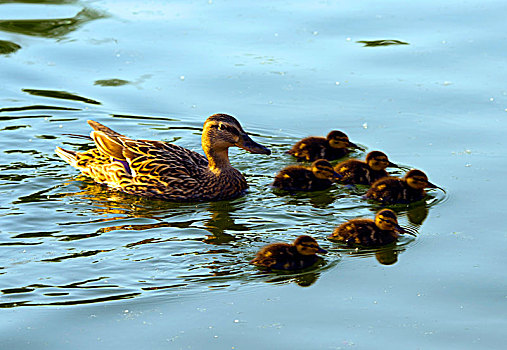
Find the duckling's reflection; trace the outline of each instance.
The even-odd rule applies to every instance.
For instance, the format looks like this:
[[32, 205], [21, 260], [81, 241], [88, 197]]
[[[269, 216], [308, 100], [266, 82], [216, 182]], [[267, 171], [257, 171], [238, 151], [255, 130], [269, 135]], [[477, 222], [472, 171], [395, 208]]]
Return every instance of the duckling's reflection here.
[[307, 273], [303, 273], [296, 276], [293, 275], [289, 276], [278, 276], [267, 281], [269, 283], [284, 284], [295, 283], [302, 287], [308, 287], [312, 285], [317, 281], [321, 274], [317, 272], [309, 272]]
[[376, 260], [382, 265], [393, 265], [398, 262], [398, 256], [406, 249], [404, 245], [398, 245], [394, 243], [382, 247], [370, 249], [359, 249], [359, 248], [352, 250], [344, 248], [340, 251], [345, 254], [352, 256], [356, 256], [362, 258], [366, 258], [371, 256], [375, 256]]
[[323, 209], [328, 208], [337, 198], [335, 194], [329, 190], [318, 191], [314, 192], [303, 192], [293, 193], [276, 189], [272, 192], [279, 197], [285, 197], [287, 205], [300, 205], [304, 200], [304, 202], [308, 201], [313, 207]]

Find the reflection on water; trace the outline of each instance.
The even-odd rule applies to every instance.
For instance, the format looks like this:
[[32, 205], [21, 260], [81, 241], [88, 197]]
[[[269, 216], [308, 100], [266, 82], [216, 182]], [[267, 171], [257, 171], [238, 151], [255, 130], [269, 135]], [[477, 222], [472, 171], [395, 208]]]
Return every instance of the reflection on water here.
[[382, 46], [401, 45], [409, 45], [409, 43], [398, 40], [372, 40], [370, 41], [364, 40], [362, 41], [357, 41], [357, 43], [362, 43], [366, 47], [375, 47]]
[[2, 40], [0, 40], [0, 54], [4, 54], [5, 55], [15, 52], [21, 48], [21, 46], [13, 42]]
[[101, 103], [97, 101], [87, 98], [74, 94], [64, 91], [47, 90], [29, 89], [22, 89], [22, 91], [30, 94], [35, 96], [39, 96], [60, 99], [69, 100], [82, 102], [96, 105], [100, 105]]
[[97, 85], [107, 87], [122, 86], [130, 83], [129, 81], [121, 79], [109, 79], [105, 80], [96, 80], [93, 85]]
[[[39, 37], [52, 38], [60, 38], [76, 30], [84, 24], [91, 21], [107, 17], [104, 13], [91, 9], [85, 8], [71, 18], [22, 20], [0, 20], [0, 31], [2, 31]], [[46, 2], [38, 1], [35, 3], [44, 3], [51, 4], [52, 2]], [[57, 2], [61, 4], [65, 2]]]

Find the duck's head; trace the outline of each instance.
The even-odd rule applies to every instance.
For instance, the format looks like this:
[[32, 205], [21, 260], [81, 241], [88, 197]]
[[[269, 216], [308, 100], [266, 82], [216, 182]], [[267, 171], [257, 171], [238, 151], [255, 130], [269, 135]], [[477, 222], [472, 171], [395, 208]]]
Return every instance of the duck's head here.
[[327, 136], [326, 139], [331, 147], [334, 148], [360, 148], [355, 144], [351, 142], [350, 143], [348, 136], [344, 133], [340, 131], [336, 130], [332, 130]]
[[402, 234], [408, 234], [415, 235], [415, 233], [407, 230], [399, 226], [398, 222], [397, 217], [394, 211], [389, 209], [382, 209], [376, 213], [375, 220], [375, 224], [380, 230], [389, 231], [396, 231]]
[[215, 114], [206, 119], [204, 124], [202, 136], [202, 142], [203, 148], [221, 150], [225, 150], [230, 147], [235, 146], [256, 154], [271, 154], [271, 151], [267, 148], [253, 141], [243, 129], [239, 122], [232, 116], [225, 114]]
[[372, 151], [367, 154], [365, 160], [369, 167], [374, 170], [377, 171], [385, 170], [385, 168], [390, 167], [397, 167], [399, 166], [389, 161], [387, 155], [384, 153], [380, 151]]
[[318, 253], [325, 254], [327, 253], [327, 251], [320, 247], [317, 242], [313, 237], [305, 235], [300, 235], [293, 243], [293, 244], [296, 248], [299, 254], [304, 255], [314, 255]]
[[413, 169], [406, 173], [403, 179], [407, 184], [409, 186], [414, 189], [418, 190], [422, 190], [426, 188], [437, 188], [445, 192], [443, 189], [430, 182], [429, 182], [428, 178], [426, 174], [420, 170]]
[[334, 171], [333, 167], [330, 163], [330, 162], [324, 159], [320, 159], [315, 161], [314, 161], [311, 166], [311, 170], [315, 176], [319, 179], [326, 179], [333, 180], [337, 178], [341, 178], [342, 176], [335, 171]]

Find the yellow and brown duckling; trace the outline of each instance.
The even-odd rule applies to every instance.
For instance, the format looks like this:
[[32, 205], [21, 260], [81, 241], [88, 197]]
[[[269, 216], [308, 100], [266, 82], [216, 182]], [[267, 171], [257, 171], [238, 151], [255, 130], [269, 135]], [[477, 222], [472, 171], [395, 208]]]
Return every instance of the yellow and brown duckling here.
[[87, 121], [94, 130], [90, 133], [96, 147], [82, 153], [68, 150], [57, 147], [55, 151], [61, 158], [98, 183], [105, 184], [126, 193], [174, 201], [197, 201], [218, 200], [234, 198], [244, 193], [248, 186], [243, 175], [229, 164], [228, 147], [239, 147], [256, 154], [271, 154], [270, 150], [252, 140], [234, 117], [224, 114], [214, 114], [205, 121], [202, 134], [202, 146], [206, 156], [167, 142], [131, 139], [114, 131], [95, 121]]
[[392, 177], [388, 177], [375, 181], [366, 194], [366, 198], [374, 200], [384, 204], [406, 204], [422, 200], [426, 196], [425, 188], [438, 188], [445, 192], [443, 189], [429, 182], [427, 175], [420, 170], [412, 169], [402, 178]]
[[346, 222], [335, 228], [329, 239], [335, 241], [342, 242], [350, 246], [358, 245], [359, 246], [380, 246], [392, 243], [396, 241], [400, 233], [403, 234], [407, 233], [413, 235], [415, 234], [399, 226], [395, 212], [389, 209], [384, 209], [377, 212], [374, 220], [370, 219], [353, 219]]
[[328, 252], [321, 248], [313, 237], [305, 235], [301, 235], [292, 244], [282, 243], [276, 243], [270, 244], [264, 247], [259, 251], [254, 259], [250, 261], [251, 264], [269, 269], [284, 270], [298, 270], [310, 267], [316, 263], [319, 259], [316, 253], [324, 254]]
[[350, 150], [358, 147], [355, 143], [350, 142], [348, 136], [344, 133], [337, 130], [333, 130], [325, 137], [307, 137], [297, 142], [287, 153], [297, 158], [298, 161], [307, 161], [311, 162], [320, 159], [325, 159], [330, 161], [340, 159], [352, 151]]
[[355, 184], [370, 185], [376, 181], [389, 175], [385, 169], [388, 167], [397, 167], [399, 166], [389, 161], [387, 155], [380, 151], [371, 151], [366, 156], [365, 161], [354, 159], [350, 159], [340, 163], [335, 166], [335, 171], [343, 177], [338, 182], [345, 184]]
[[336, 179], [340, 177], [334, 170], [331, 164], [326, 160], [320, 159], [313, 162], [311, 166], [309, 167], [295, 165], [289, 166], [283, 169], [276, 175], [272, 187], [289, 191], [310, 191], [323, 190], [329, 188]]

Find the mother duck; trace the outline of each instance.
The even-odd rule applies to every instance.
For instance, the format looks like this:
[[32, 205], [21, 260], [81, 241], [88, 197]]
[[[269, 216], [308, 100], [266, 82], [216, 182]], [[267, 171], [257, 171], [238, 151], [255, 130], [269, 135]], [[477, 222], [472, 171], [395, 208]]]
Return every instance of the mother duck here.
[[55, 151], [62, 159], [96, 181], [126, 193], [173, 201], [209, 201], [231, 199], [243, 194], [248, 186], [244, 176], [229, 163], [228, 148], [235, 146], [256, 154], [271, 154], [269, 149], [253, 141], [234, 117], [226, 114], [214, 114], [205, 121], [202, 134], [202, 146], [205, 156], [182, 147], [164, 141], [135, 140], [118, 133], [97, 122], [90, 120], [87, 122], [94, 130], [90, 133], [96, 147], [84, 152], [76, 152], [57, 147]]

